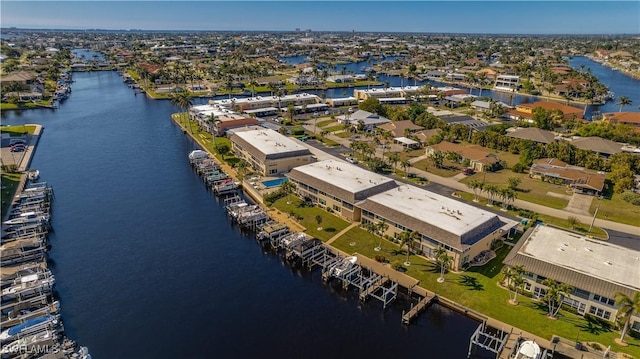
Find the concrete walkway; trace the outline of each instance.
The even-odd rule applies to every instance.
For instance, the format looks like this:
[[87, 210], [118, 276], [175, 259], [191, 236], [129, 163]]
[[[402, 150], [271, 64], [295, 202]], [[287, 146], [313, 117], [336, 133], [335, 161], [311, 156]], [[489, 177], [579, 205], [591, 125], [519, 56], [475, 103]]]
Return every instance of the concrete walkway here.
[[358, 226], [359, 224], [358, 222], [354, 222], [349, 225], [349, 226], [345, 228], [341, 231], [336, 234], [327, 241], [326, 244], [330, 244], [336, 240], [344, 234], [353, 228]]

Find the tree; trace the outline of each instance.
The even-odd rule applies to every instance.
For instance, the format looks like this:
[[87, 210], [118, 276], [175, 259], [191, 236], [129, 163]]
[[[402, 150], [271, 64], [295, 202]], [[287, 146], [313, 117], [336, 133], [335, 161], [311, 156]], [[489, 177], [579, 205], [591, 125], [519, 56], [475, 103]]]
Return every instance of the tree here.
[[190, 133], [193, 133], [191, 126], [191, 121], [189, 120], [189, 116], [188, 111], [191, 106], [193, 106], [193, 101], [192, 97], [188, 92], [183, 90], [183, 91], [176, 92], [171, 95], [171, 105], [178, 107], [182, 112], [178, 115], [183, 118], [183, 123], [187, 121]]
[[323, 220], [322, 216], [319, 214], [315, 216], [315, 219], [318, 226], [318, 230], [320, 230], [323, 228], [320, 226]]
[[290, 181], [285, 181], [281, 186], [281, 191], [287, 195], [288, 196], [287, 203], [288, 204], [290, 204], [291, 203], [290, 196], [295, 190], [296, 187], [295, 184]]
[[502, 206], [504, 210], [507, 210], [512, 200], [514, 200], [516, 195], [515, 196], [515, 191], [507, 187], [508, 188], [499, 188], [498, 190], [498, 194], [500, 197], [502, 201]]
[[623, 293], [619, 292], [614, 292], [615, 304], [619, 307], [617, 316], [620, 322], [624, 323], [622, 328], [620, 340], [618, 341], [623, 342], [628, 330], [631, 318], [633, 316], [640, 313], [640, 292], [635, 292], [632, 298]]
[[441, 274], [437, 281], [440, 283], [444, 282], [444, 274], [446, 270], [450, 267], [453, 261], [453, 257], [449, 256], [445, 248], [440, 245], [435, 251], [435, 258], [441, 270]]
[[445, 154], [441, 151], [435, 150], [428, 156], [429, 158], [433, 163], [436, 168], [441, 168], [443, 165], [445, 157]]
[[386, 219], [382, 219], [373, 226], [374, 232], [380, 237], [379, 240], [378, 246], [373, 249], [376, 251], [380, 251], [381, 249], [381, 245], [382, 239], [389, 226], [386, 222]]
[[242, 159], [241, 160], [235, 163], [234, 166], [241, 177], [244, 177], [245, 171], [249, 166], [249, 164], [246, 160]]
[[406, 177], [407, 175], [407, 169], [412, 166], [411, 165], [410, 161], [408, 159], [404, 159], [400, 161], [400, 165], [401, 165], [404, 171]]
[[547, 290], [545, 295], [543, 299], [547, 302], [548, 308], [549, 309], [548, 316], [552, 318], [556, 318], [559, 311], [562, 303], [565, 297], [567, 298], [571, 297], [569, 293], [574, 289], [567, 284], [560, 283], [552, 279], [548, 278], [542, 281], [543, 285], [547, 286]]
[[378, 99], [372, 97], [365, 100], [360, 103], [358, 107], [361, 110], [366, 111], [377, 114], [381, 116], [386, 116], [386, 112], [385, 109]]
[[484, 185], [484, 190], [487, 194], [488, 198], [488, 205], [492, 207], [493, 203], [495, 197], [499, 192], [499, 188], [497, 185], [491, 184], [488, 184]]
[[474, 179], [475, 180], [472, 180], [466, 185], [474, 191], [474, 202], [478, 202], [478, 193], [483, 190], [484, 183]]
[[567, 219], [568, 223], [574, 231], [581, 223], [581, 221], [575, 216], [569, 216]]
[[228, 145], [226, 144], [221, 144], [216, 147], [216, 151], [221, 155], [223, 160], [224, 160], [225, 156], [230, 152], [230, 149]]
[[400, 241], [400, 247], [403, 247], [406, 243], [407, 247], [407, 256], [406, 260], [404, 264], [409, 267], [410, 263], [409, 258], [411, 248], [411, 244], [410, 244], [413, 239], [413, 233], [405, 230], [398, 235], [398, 237]]
[[[502, 271], [504, 278], [504, 283], [508, 290], [509, 294], [509, 303], [516, 305], [517, 303], [517, 295], [519, 290], [521, 290], [524, 284], [524, 278], [523, 276], [526, 271], [524, 270], [524, 266], [518, 265], [513, 267], [509, 267], [505, 266]], [[513, 291], [513, 298], [510, 296]]]
[[515, 191], [520, 183], [521, 183], [521, 179], [518, 177], [509, 177], [508, 180], [508, 188]]
[[625, 96], [621, 96], [616, 104], [620, 106], [619, 112], [621, 112], [623, 107], [624, 106], [628, 106], [632, 105], [632, 101], [629, 97]]

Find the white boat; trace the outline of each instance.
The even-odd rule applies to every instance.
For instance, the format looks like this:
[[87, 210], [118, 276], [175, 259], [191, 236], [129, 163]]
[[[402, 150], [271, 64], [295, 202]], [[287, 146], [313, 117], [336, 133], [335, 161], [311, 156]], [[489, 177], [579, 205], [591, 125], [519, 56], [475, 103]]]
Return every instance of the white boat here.
[[21, 213], [17, 217], [3, 222], [3, 224], [11, 226], [14, 225], [22, 225], [44, 223], [48, 223], [49, 219], [49, 216], [38, 212], [32, 211], [32, 212]]
[[56, 326], [58, 323], [58, 315], [46, 315], [38, 318], [31, 319], [21, 324], [12, 327], [0, 333], [0, 340], [4, 340], [3, 341], [15, 338], [20, 335], [20, 336], [27, 335], [41, 331], [47, 329], [51, 326]]
[[36, 334], [24, 337], [7, 344], [2, 347], [1, 354], [13, 354], [20, 353], [20, 351], [35, 345], [38, 343], [48, 340], [54, 339], [54, 332], [49, 330], [45, 330]]
[[355, 264], [357, 260], [357, 257], [353, 256], [349, 257], [347, 257], [343, 259], [331, 269], [330, 274], [330, 275], [335, 277], [339, 277], [352, 268]]
[[521, 343], [516, 354], [515, 359], [541, 359], [541, 350], [539, 346], [534, 342], [536, 341], [528, 340]]
[[208, 158], [209, 156], [207, 152], [202, 150], [193, 150], [195, 151], [191, 151], [188, 156], [189, 160], [193, 161], [195, 160]]
[[32, 181], [37, 180], [39, 177], [39, 170], [33, 170], [28, 173], [28, 179]]

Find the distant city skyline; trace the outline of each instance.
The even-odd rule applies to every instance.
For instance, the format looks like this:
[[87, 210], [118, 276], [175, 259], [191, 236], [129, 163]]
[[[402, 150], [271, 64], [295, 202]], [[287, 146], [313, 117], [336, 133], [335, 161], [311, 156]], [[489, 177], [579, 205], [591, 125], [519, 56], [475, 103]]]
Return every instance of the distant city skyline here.
[[535, 1], [531, 2], [509, 1], [410, 1], [406, 2], [368, 1], [335, 2], [331, 1], [238, 1], [228, 2], [206, 1], [13, 1], [2, 0], [0, 16], [0, 23], [3, 28], [11, 27], [41, 29], [169, 30], [228, 31], [292, 31], [296, 29], [318, 31], [397, 32], [507, 34], [640, 34], [640, 1]]

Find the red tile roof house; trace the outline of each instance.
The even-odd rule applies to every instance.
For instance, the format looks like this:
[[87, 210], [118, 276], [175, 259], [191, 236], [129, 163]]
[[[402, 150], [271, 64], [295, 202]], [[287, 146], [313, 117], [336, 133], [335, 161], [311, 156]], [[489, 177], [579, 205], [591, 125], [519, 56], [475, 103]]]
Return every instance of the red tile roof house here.
[[605, 174], [600, 172], [596, 173], [585, 171], [583, 167], [571, 166], [564, 162], [554, 158], [544, 158], [535, 161], [530, 168], [529, 175], [532, 178], [541, 179], [544, 181], [566, 184], [576, 192], [579, 193], [593, 195], [600, 195], [603, 190], [605, 182]]
[[639, 130], [640, 130], [640, 112], [614, 112], [610, 113], [603, 113], [603, 120], [615, 124], [622, 124], [632, 126]]
[[471, 162], [469, 168], [473, 168], [477, 172], [488, 171], [492, 171], [498, 168], [500, 162], [497, 155], [486, 150], [484, 147], [476, 145], [468, 146], [464, 146], [446, 141], [443, 141], [437, 144], [426, 147], [426, 155], [429, 156], [436, 151], [445, 152], [454, 152], [459, 154], [463, 159], [467, 159]]
[[536, 108], [542, 108], [548, 110], [560, 110], [563, 114], [564, 120], [575, 119], [581, 119], [583, 116], [584, 110], [580, 108], [569, 106], [554, 102], [544, 101], [537, 101], [539, 102], [518, 104], [514, 110], [508, 111], [508, 114], [511, 119], [516, 119], [522, 118], [527, 121], [531, 122], [533, 117], [533, 110]]

